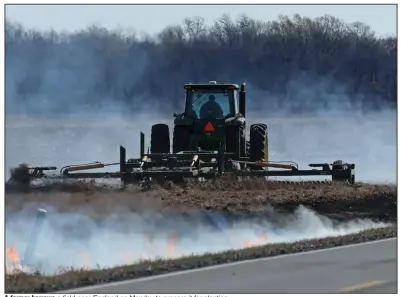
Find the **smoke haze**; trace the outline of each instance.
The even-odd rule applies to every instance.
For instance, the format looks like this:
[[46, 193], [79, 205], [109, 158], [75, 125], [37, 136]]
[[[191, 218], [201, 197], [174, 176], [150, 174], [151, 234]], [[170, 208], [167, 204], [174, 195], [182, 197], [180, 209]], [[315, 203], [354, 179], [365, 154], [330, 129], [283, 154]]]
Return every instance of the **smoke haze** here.
[[[300, 167], [305, 168], [309, 163], [330, 162], [340, 159], [356, 164], [356, 177], [358, 181], [381, 182], [396, 183], [396, 112], [390, 110], [365, 114], [353, 114], [326, 116], [272, 117], [264, 117], [263, 113], [255, 112], [247, 114], [251, 123], [259, 122], [266, 123], [269, 127], [270, 160], [290, 160], [298, 163]], [[129, 158], [139, 156], [139, 132], [143, 131], [146, 135], [146, 145], [149, 145], [149, 135], [151, 125], [158, 122], [164, 122], [170, 125], [170, 132], [172, 132], [172, 117], [164, 116], [149, 112], [130, 119], [114, 115], [109, 116], [101, 115], [74, 116], [69, 119], [46, 119], [40, 120], [32, 118], [8, 119], [6, 126], [6, 166], [7, 170], [23, 162], [33, 165], [52, 165], [57, 166], [98, 161], [106, 163], [118, 162], [120, 144], [125, 146]], [[108, 167], [107, 171], [118, 170], [118, 168]]]
[[[279, 242], [293, 242], [298, 240], [332, 236], [340, 236], [370, 228], [385, 227], [385, 223], [374, 223], [369, 220], [357, 220], [344, 223], [336, 223], [304, 207], [299, 207], [293, 215], [278, 216], [273, 209], [262, 218], [248, 219], [240, 219], [228, 222], [224, 217], [216, 213], [196, 214], [191, 217], [181, 217], [177, 214], [169, 217], [159, 213], [133, 214], [126, 216], [114, 216], [102, 221], [96, 221], [86, 216], [75, 213], [59, 213], [55, 210], [50, 210], [41, 230], [36, 233], [38, 242], [34, 255], [27, 264], [38, 268], [44, 273], [52, 274], [61, 268], [104, 268], [135, 263], [142, 259], [174, 258], [194, 254], [214, 253], [223, 251]], [[8, 247], [14, 247], [23, 256], [36, 220], [33, 212], [22, 211], [13, 215], [7, 220], [6, 231], [6, 243]]]
[[6, 108], [7, 114], [54, 116], [82, 113], [123, 113], [130, 116], [140, 110], [170, 112], [183, 108], [183, 84], [189, 82], [206, 82], [211, 80], [240, 83], [245, 80], [249, 85], [249, 107], [268, 114], [323, 113], [348, 110], [370, 111], [396, 107], [396, 67], [397, 41], [396, 37], [378, 38], [368, 25], [360, 23], [346, 23], [330, 15], [310, 19], [296, 14], [292, 17], [280, 16], [274, 21], [257, 20], [244, 16], [234, 20], [224, 15], [211, 26], [206, 25], [202, 17], [186, 18], [176, 25], [170, 25], [156, 35], [139, 37], [134, 32], [121, 30], [108, 30], [100, 26], [92, 26], [69, 34], [53, 31], [41, 32], [27, 28], [8, 20], [6, 24]]
[[[292, 44], [283, 43], [284, 35], [293, 34], [286, 20], [265, 24], [247, 19], [247, 26], [227, 21], [194, 35], [194, 30], [170, 27], [154, 38], [140, 40], [134, 35], [128, 36], [94, 27], [69, 35], [53, 32], [35, 32], [10, 23], [6, 27], [6, 98], [5, 161], [7, 179], [9, 169], [23, 163], [42, 166], [51, 165], [58, 166], [97, 161], [108, 163], [118, 162], [119, 145], [126, 146], [128, 158], [139, 156], [139, 131], [145, 132], [148, 146], [151, 125], [160, 122], [168, 123], [172, 133], [172, 113], [182, 111], [184, 103], [183, 83], [215, 80], [222, 82], [247, 83], [247, 117], [250, 123], [265, 122], [269, 128], [270, 160], [296, 161], [302, 169], [310, 163], [330, 162], [340, 159], [356, 164], [356, 181], [396, 183], [396, 38], [377, 39], [370, 31], [337, 22], [327, 31], [330, 16], [310, 27], [307, 18], [295, 17], [292, 21], [307, 40], [288, 39]], [[268, 220], [245, 220], [227, 223], [223, 217], [213, 214], [213, 219], [193, 219], [189, 222], [178, 216], [166, 218], [156, 211], [145, 214], [115, 215], [100, 223], [81, 213], [60, 213], [46, 205], [36, 205], [48, 209], [48, 216], [41, 231], [36, 253], [42, 260], [42, 271], [51, 273], [61, 266], [107, 267], [132, 263], [142, 258], [177, 257], [194, 253], [215, 252], [258, 244], [346, 234], [367, 228], [383, 226], [367, 220], [336, 224], [301, 206], [294, 216], [281, 217], [279, 227]], [[33, 211], [24, 210], [7, 214], [6, 246], [14, 246], [23, 255], [35, 219]], [[234, 37], [228, 32], [240, 32], [235, 28], [251, 28]], [[377, 88], [372, 89], [372, 77]], [[119, 168], [106, 168], [111, 172]], [[153, 237], [150, 244], [147, 235]]]
[[[361, 24], [347, 24], [332, 16], [310, 19], [295, 15], [291, 18], [282, 15], [274, 23], [250, 19], [245, 16], [235, 20], [223, 16], [212, 26], [206, 26], [201, 18], [186, 19], [178, 26], [168, 26], [157, 35], [140, 38], [132, 32], [106, 29], [94, 26], [69, 34], [51, 31], [38, 32], [7, 20], [6, 29], [6, 170], [23, 162], [35, 165], [62, 165], [95, 161], [117, 162], [119, 144], [127, 146], [129, 158], [138, 155], [139, 131], [149, 132], [152, 124], [160, 122], [172, 123], [172, 113], [182, 111], [184, 100], [183, 83], [215, 80], [222, 82], [247, 82], [247, 98], [248, 118], [251, 123], [262, 122], [269, 126], [271, 159], [296, 161], [303, 167], [310, 162], [331, 162], [338, 159], [356, 163], [357, 180], [367, 181], [395, 182], [396, 156], [396, 70], [396, 37], [377, 38], [367, 25]], [[372, 52], [366, 53], [367, 43], [371, 44]], [[334, 48], [333, 52], [327, 53], [325, 48]], [[360, 59], [361, 55], [373, 58]]]

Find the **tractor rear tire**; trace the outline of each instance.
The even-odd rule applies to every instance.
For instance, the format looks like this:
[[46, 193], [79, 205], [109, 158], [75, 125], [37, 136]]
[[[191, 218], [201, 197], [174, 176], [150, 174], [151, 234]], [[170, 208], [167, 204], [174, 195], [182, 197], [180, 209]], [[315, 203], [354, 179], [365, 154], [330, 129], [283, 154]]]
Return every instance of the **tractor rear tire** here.
[[268, 150], [268, 132], [267, 125], [263, 124], [253, 124], [250, 128], [250, 142], [249, 155], [250, 159], [252, 162], [263, 161], [267, 161], [267, 156], [265, 156], [265, 152], [269, 151]]
[[173, 136], [173, 153], [177, 153], [181, 151], [185, 151], [189, 150], [190, 134], [190, 130], [189, 132], [188, 127], [182, 126], [176, 126], [174, 127]]
[[[247, 152], [246, 147], [245, 131], [245, 127], [243, 126], [238, 127], [232, 126], [233, 127], [228, 127], [226, 133], [226, 151], [231, 153], [235, 153], [237, 150], [237, 146], [240, 145], [240, 157], [245, 157]], [[239, 135], [240, 139], [238, 141], [238, 129], [239, 131]]]
[[150, 150], [152, 154], [157, 153], [167, 154], [170, 153], [170, 137], [169, 128], [167, 124], [160, 123], [152, 126], [151, 131], [151, 148]]
[[246, 134], [245, 125], [244, 125], [240, 127], [240, 146], [241, 144], [240, 155], [242, 157], [246, 157], [248, 153], [247, 147]]
[[228, 126], [230, 127], [226, 127], [225, 135], [226, 137], [226, 152], [233, 153], [235, 153], [238, 145], [238, 140], [237, 135], [238, 137], [238, 130], [237, 132], [238, 127], [234, 126]]

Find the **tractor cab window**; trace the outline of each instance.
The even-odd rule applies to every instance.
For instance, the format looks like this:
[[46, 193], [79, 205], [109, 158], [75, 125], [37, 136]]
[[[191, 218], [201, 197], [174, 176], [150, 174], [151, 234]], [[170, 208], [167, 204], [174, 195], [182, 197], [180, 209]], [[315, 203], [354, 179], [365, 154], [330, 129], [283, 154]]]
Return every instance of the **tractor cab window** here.
[[213, 118], [217, 119], [226, 117], [231, 114], [234, 109], [234, 106], [232, 106], [233, 101], [233, 90], [189, 90], [187, 94], [189, 100], [188, 101], [189, 105], [187, 110], [187, 114], [198, 119]]

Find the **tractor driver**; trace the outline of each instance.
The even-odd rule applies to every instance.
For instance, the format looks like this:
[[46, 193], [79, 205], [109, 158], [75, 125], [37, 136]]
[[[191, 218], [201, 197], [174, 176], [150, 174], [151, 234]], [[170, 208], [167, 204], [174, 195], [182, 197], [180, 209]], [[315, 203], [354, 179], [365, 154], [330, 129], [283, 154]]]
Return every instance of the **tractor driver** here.
[[206, 103], [203, 104], [200, 110], [200, 118], [222, 118], [223, 116], [223, 111], [220, 105], [215, 101], [215, 96], [210, 94], [209, 99]]

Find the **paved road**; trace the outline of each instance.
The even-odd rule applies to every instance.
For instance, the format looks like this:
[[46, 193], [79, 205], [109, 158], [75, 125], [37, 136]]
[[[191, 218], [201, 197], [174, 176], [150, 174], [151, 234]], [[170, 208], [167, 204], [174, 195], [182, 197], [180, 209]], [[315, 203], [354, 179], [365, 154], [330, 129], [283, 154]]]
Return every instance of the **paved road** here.
[[249, 293], [321, 293], [397, 293], [397, 276], [396, 239], [390, 239], [381, 241], [291, 255], [240, 262], [140, 279], [75, 289], [64, 293], [171, 293]]

